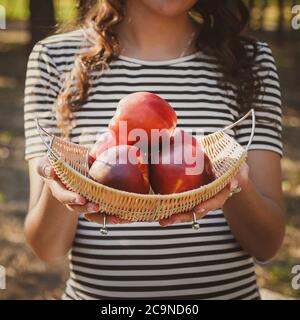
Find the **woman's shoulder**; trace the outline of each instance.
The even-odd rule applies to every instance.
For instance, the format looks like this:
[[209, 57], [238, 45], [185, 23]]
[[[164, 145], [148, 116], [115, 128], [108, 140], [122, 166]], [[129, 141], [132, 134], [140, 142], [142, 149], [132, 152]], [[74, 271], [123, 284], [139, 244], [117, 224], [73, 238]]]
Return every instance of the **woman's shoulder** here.
[[84, 44], [85, 39], [83, 30], [81, 29], [77, 29], [72, 31], [61, 33], [55, 34], [47, 37], [40, 41], [38, 43], [50, 49], [54, 48], [69, 47], [76, 47], [81, 45]]
[[32, 51], [31, 58], [39, 59], [39, 57], [43, 56], [45, 60], [52, 62], [52, 65], [56, 68], [58, 72], [64, 72], [69, 70], [72, 66], [75, 60], [75, 57], [86, 49], [87, 45], [83, 30], [82, 29], [78, 29], [73, 31], [57, 34], [51, 35], [44, 39], [39, 41], [34, 47]]
[[251, 53], [255, 52], [256, 61], [257, 60], [268, 58], [272, 60], [273, 60], [273, 52], [271, 46], [266, 42], [255, 40], [256, 41], [251, 41], [251, 43], [247, 42], [246, 45], [246, 49]]

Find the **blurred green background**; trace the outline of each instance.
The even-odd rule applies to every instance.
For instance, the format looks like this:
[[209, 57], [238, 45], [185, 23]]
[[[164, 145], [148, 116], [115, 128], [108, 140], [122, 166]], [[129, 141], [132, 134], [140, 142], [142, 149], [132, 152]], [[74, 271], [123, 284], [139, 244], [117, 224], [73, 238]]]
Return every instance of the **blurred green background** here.
[[[6, 9], [7, 18], [10, 20], [26, 21], [30, 18], [29, 0], [2, 0], [0, 2]], [[75, 5], [74, 6], [75, 0], [54, 0], [55, 15], [58, 20], [72, 20], [76, 18], [77, 13]], [[46, 1], [43, 0], [38, 2], [42, 3]]]
[[[41, 263], [24, 244], [23, 223], [27, 209], [28, 187], [27, 164], [24, 160], [23, 101], [23, 94], [26, 65], [29, 51], [32, 45], [38, 38], [54, 30], [54, 18], [58, 23], [73, 22], [85, 12], [88, 1], [64, 0], [54, 0], [53, 11], [46, 9], [51, 1], [31, 0], [35, 11], [30, 15], [29, 0], [0, 0], [0, 5], [5, 6], [7, 17], [7, 30], [0, 30], [0, 200], [0, 264], [6, 268], [7, 278], [7, 290], [0, 290], [0, 299], [47, 299], [60, 298], [68, 271], [65, 262], [53, 265]], [[250, 7], [252, 17], [248, 32], [257, 38], [270, 44], [277, 62], [282, 88], [284, 119], [284, 149], [285, 155], [282, 162], [283, 168], [283, 187], [287, 212], [287, 231], [284, 243], [278, 255], [269, 264], [257, 266], [257, 272], [264, 297], [275, 298], [300, 298], [300, 290], [293, 290], [291, 286], [291, 270], [293, 266], [300, 263], [300, 101], [300, 30], [291, 29], [292, 6], [300, 4], [300, 1], [261, 0], [251, 1], [246, 1]], [[45, 21], [51, 22], [50, 27]]]

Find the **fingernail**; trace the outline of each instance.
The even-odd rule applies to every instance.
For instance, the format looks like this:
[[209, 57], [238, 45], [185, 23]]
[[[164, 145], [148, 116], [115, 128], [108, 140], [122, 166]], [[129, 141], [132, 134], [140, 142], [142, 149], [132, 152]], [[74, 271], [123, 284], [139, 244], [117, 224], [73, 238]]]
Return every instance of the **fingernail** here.
[[51, 177], [51, 167], [49, 165], [45, 165], [44, 169], [44, 173], [46, 177]]
[[90, 218], [88, 214], [86, 214], [85, 213], [84, 218], [90, 222], [95, 222], [91, 217]]
[[234, 180], [233, 182], [232, 180], [230, 187], [230, 191], [231, 191], [235, 190], [238, 186], [238, 184], [236, 180]]
[[84, 198], [78, 197], [74, 199], [74, 203], [76, 204], [83, 205], [85, 204], [85, 200], [83, 199]]
[[86, 220], [91, 221], [91, 220], [87, 214], [85, 214], [84, 217]]
[[94, 213], [99, 211], [99, 210], [98, 206], [90, 203], [87, 205], [87, 208], [88, 212], [94, 212]]
[[199, 213], [203, 213], [206, 209], [202, 207], [200, 206], [202, 205], [199, 205], [195, 207], [196, 212]]
[[161, 227], [166, 227], [170, 224], [168, 223], [163, 223], [162, 222]]
[[163, 227], [167, 225], [168, 223], [165, 221], [160, 221], [159, 223], [161, 227]]

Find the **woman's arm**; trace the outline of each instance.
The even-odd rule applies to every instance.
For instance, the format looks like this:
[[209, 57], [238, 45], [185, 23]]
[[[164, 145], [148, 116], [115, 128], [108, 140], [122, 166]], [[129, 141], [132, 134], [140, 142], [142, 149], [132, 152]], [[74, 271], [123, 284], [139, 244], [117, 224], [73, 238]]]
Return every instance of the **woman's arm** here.
[[[244, 165], [238, 175], [231, 183], [230, 188], [226, 188], [213, 198], [201, 204], [195, 208], [197, 218], [200, 219], [208, 212], [223, 207], [225, 216], [233, 234], [242, 247], [259, 261], [264, 261], [268, 260], [274, 256], [278, 250], [282, 242], [284, 234], [284, 215], [281, 186], [281, 177], [280, 156], [273, 152], [256, 150], [254, 151], [249, 151], [248, 160], [248, 165]], [[161, 226], [166, 226], [171, 224], [191, 221], [191, 213], [182, 213], [160, 221]], [[230, 189], [234, 190], [237, 186], [241, 186], [242, 190], [241, 192], [230, 197]]]
[[[36, 158], [29, 160], [30, 192], [29, 208], [25, 223], [25, 235], [28, 243], [39, 258], [48, 262], [57, 260], [65, 256], [71, 247], [75, 235], [77, 224], [78, 214], [83, 213], [88, 220], [94, 220], [99, 223], [103, 223], [103, 215], [99, 214], [99, 206], [89, 202], [83, 197], [78, 194], [67, 190], [55, 175], [52, 167], [48, 162], [47, 157], [42, 158]], [[130, 223], [116, 217], [110, 216], [106, 218], [108, 224]]]
[[46, 158], [36, 158], [29, 160], [30, 194], [29, 207], [28, 214], [25, 221], [25, 235], [28, 243], [39, 258], [46, 261], [53, 261], [63, 257], [69, 250], [73, 241], [77, 225], [78, 213], [93, 212], [99, 211], [98, 205], [86, 202], [86, 199], [73, 192], [66, 190], [60, 181], [56, 177], [52, 168]]
[[276, 253], [280, 247], [284, 236], [284, 214], [281, 185], [281, 175], [280, 156], [273, 152], [256, 150], [254, 151], [249, 151], [248, 160], [249, 170], [249, 178], [241, 177], [239, 183], [242, 188], [241, 192], [228, 199], [223, 208], [226, 219], [235, 237], [242, 247], [259, 261], [265, 261], [271, 259]]
[[44, 183], [43, 179], [38, 173], [37, 169], [39, 165], [40, 158], [35, 158], [29, 161], [30, 195], [28, 214], [25, 221], [25, 235], [27, 241], [37, 256], [43, 260], [48, 261], [56, 260], [62, 257], [68, 252], [73, 240], [77, 223], [77, 214], [70, 213], [67, 208], [60, 203], [52, 194], [48, 183]]

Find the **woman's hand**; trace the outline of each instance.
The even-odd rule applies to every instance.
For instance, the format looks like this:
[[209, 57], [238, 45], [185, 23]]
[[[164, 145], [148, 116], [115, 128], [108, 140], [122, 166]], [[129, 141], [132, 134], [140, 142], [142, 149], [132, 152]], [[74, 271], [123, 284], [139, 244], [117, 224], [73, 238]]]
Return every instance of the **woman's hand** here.
[[194, 211], [197, 220], [202, 218], [209, 212], [223, 207], [225, 203], [228, 199], [230, 197], [235, 193], [240, 192], [244, 186], [248, 183], [249, 169], [248, 165], [245, 162], [238, 173], [226, 188], [225, 188], [212, 198], [202, 203], [195, 207], [193, 211], [185, 213], [181, 213], [173, 215], [169, 218], [163, 219], [159, 221], [160, 225], [163, 227], [173, 224], [179, 223], [190, 222], [192, 221], [192, 215]]
[[[67, 190], [63, 184], [56, 175], [51, 165], [48, 160], [47, 155], [46, 157], [41, 158], [37, 166], [37, 170], [40, 176], [44, 178], [44, 182], [49, 188], [54, 198], [67, 207], [69, 211], [75, 212], [81, 214], [85, 214], [86, 220], [93, 221], [99, 223], [103, 223], [103, 215], [99, 213], [100, 209], [98, 205], [88, 201], [82, 196], [74, 192]], [[124, 221], [116, 217], [108, 216], [107, 219], [107, 223], [109, 224], [124, 223]]]

